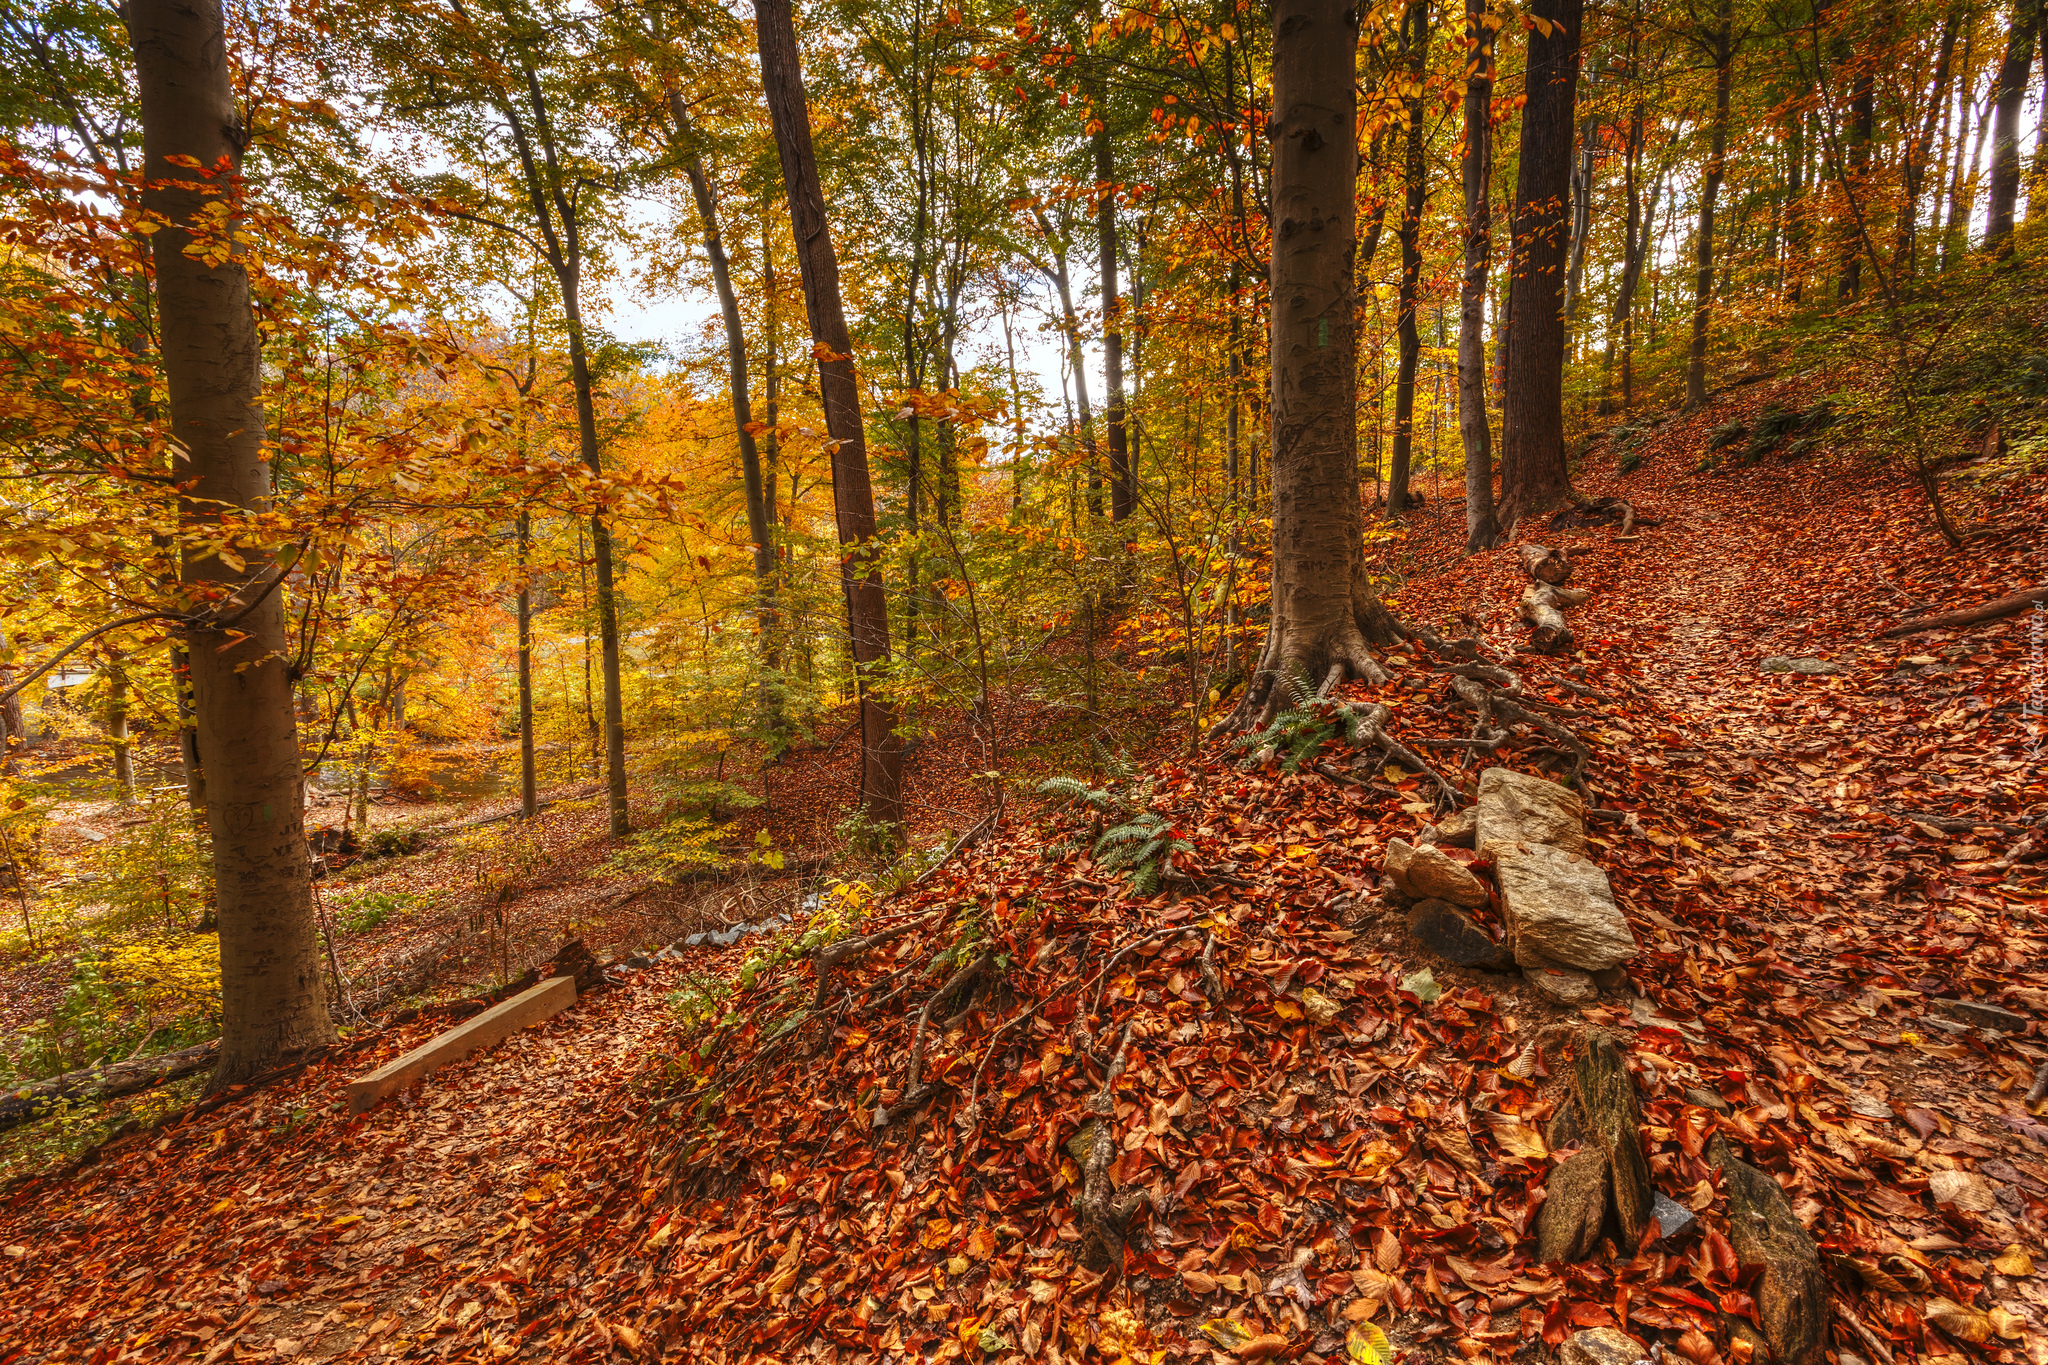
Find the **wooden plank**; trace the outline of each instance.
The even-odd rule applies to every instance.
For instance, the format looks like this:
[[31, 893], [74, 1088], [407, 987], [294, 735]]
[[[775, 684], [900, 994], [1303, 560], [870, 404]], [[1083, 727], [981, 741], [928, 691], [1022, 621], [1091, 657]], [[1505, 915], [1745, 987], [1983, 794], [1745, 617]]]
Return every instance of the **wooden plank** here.
[[573, 977], [554, 977], [508, 999], [349, 1084], [351, 1111], [359, 1114], [414, 1081], [481, 1048], [496, 1044], [520, 1029], [559, 1014], [574, 1004], [577, 994]]

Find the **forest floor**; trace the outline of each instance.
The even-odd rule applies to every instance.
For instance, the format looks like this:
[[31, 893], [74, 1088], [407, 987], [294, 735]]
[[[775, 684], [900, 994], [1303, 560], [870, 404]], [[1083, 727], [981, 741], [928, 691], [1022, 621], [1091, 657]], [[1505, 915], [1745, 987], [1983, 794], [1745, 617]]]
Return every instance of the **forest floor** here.
[[[1141, 896], [1038, 827], [1010, 826], [874, 911], [918, 929], [819, 984], [806, 960], [750, 940], [663, 960], [358, 1118], [348, 1115], [345, 1084], [441, 1027], [429, 1017], [365, 1034], [244, 1099], [118, 1142], [84, 1170], [14, 1185], [0, 1208], [0, 1361], [225, 1359], [1202, 1360], [1258, 1338], [1290, 1360], [1342, 1358], [1350, 1324], [1377, 1321], [1399, 1349], [1430, 1358], [1530, 1357], [1578, 1328], [1615, 1324], [1698, 1365], [1749, 1358], [1729, 1320], [1752, 1313], [1755, 1283], [1727, 1250], [1727, 1196], [1700, 1164], [1701, 1133], [1720, 1127], [1784, 1186], [1832, 1276], [1836, 1365], [1958, 1357], [2048, 1365], [2048, 1125], [2020, 1099], [2048, 1051], [2048, 864], [2042, 863], [2042, 616], [1887, 642], [1876, 631], [1923, 608], [1963, 607], [2048, 579], [2048, 490], [2020, 479], [1949, 484], [1979, 538], [1953, 552], [1930, 531], [1918, 491], [1896, 472], [1838, 461], [1699, 471], [1710, 428], [1800, 394], [1760, 384], [1649, 435], [1634, 474], [1596, 451], [1578, 481], [1663, 519], [1628, 542], [1607, 527], [1528, 536], [1571, 546], [1593, 600], [1573, 613], [1579, 654], [1551, 660], [1519, 651], [1513, 551], [1456, 559], [1456, 513], [1417, 519], [1397, 608], [1412, 621], [1475, 620], [1482, 643], [1542, 694], [1584, 699], [1592, 794], [1630, 819], [1598, 825], [1593, 846], [1642, 945], [1627, 989], [1567, 1012], [1521, 981], [1435, 962], [1369, 900], [1388, 839], [1413, 838], [1432, 813], [1413, 774], [1368, 789], [1207, 755], [1153, 768], [1153, 805], [1191, 842], [1186, 883]], [[1571, 1266], [1533, 1265], [1534, 1211], [1553, 1159], [1539, 1133], [1564, 1081], [1553, 1024], [1601, 1024], [1626, 1038], [1643, 1098], [1653, 1176], [1700, 1221], [1661, 1243]], [[1152, 1193], [1119, 1278], [1081, 1264], [1080, 1171], [1065, 1155], [1116, 1038], [1134, 1041], [1114, 1098], [1115, 1180]], [[1006, 955], [1003, 980], [928, 1039], [933, 1101], [889, 1122], [920, 1013], [968, 937]], [[1426, 656], [1392, 650], [1392, 683], [1344, 691], [1390, 705], [1404, 740], [1465, 733]], [[563, 895], [585, 896], [596, 855], [547, 861]], [[1830, 676], [1762, 672], [1772, 654], [1827, 660]], [[1227, 991], [1210, 1002], [1195, 972], [1208, 938]], [[2018, 1014], [2020, 1032], [1977, 1027], [1972, 1000]], [[1538, 768], [1537, 736], [1490, 760]], [[1299, 981], [1317, 981], [1327, 1014], [1304, 1018]], [[738, 918], [757, 909], [700, 902], [688, 914]], [[1719, 1120], [1695, 1102], [1703, 1087], [1731, 1106]], [[642, 931], [599, 909], [622, 946]], [[1443, 770], [1468, 793], [1479, 762]]]

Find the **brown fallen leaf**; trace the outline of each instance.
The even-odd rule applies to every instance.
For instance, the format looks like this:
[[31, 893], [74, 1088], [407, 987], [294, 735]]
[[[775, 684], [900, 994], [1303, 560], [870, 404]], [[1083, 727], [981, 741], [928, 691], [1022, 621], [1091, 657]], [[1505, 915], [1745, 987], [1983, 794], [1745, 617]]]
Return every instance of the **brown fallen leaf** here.
[[1251, 1338], [1235, 1351], [1239, 1359], [1246, 1361], [1264, 1360], [1278, 1354], [1288, 1348], [1288, 1339], [1277, 1334], [1268, 1333]]
[[1968, 1212], [1985, 1212], [1997, 1206], [1995, 1194], [1989, 1182], [1984, 1177], [1973, 1172], [1959, 1171], [1934, 1171], [1929, 1174], [1929, 1189], [1937, 1205], [1956, 1208]]
[[1183, 1272], [1181, 1277], [1183, 1285], [1190, 1291], [1199, 1295], [1206, 1295], [1214, 1292], [1217, 1287], [1217, 1281], [1215, 1277], [1200, 1271], [1189, 1270]]
[[1987, 1314], [1944, 1298], [1937, 1297], [1929, 1300], [1922, 1314], [1923, 1318], [1959, 1340], [1974, 1344], [1982, 1344], [1994, 1333], [1994, 1323]]
[[2025, 1249], [2019, 1243], [2014, 1243], [1992, 1262], [1992, 1266], [1997, 1272], [2010, 1278], [2024, 1278], [2032, 1275], [2034, 1267], [2030, 1257]]

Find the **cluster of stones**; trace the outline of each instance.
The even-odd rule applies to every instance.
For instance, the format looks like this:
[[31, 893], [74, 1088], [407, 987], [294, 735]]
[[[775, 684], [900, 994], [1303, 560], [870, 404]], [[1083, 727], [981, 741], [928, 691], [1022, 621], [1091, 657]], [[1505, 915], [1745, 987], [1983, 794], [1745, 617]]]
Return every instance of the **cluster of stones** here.
[[[1519, 968], [1537, 989], [1559, 1004], [1574, 1005], [1592, 999], [1600, 989], [1624, 985], [1622, 966], [1639, 951], [1635, 936], [1616, 903], [1606, 875], [1589, 856], [1583, 804], [1578, 795], [1555, 781], [1494, 767], [1481, 774], [1477, 805], [1452, 815], [1423, 833], [1415, 846], [1397, 839], [1388, 844], [1384, 869], [1399, 897], [1408, 903], [1409, 931], [1427, 948], [1456, 965], [1503, 971]], [[1465, 911], [1490, 903], [1488, 887], [1472, 870], [1443, 852], [1444, 847], [1471, 848], [1492, 867], [1506, 926], [1506, 940], [1497, 943]]]

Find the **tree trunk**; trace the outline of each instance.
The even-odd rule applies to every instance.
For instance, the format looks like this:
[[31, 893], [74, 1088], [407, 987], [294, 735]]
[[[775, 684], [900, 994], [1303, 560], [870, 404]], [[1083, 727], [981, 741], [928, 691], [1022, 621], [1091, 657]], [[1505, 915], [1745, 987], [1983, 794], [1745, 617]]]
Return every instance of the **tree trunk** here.
[[1494, 78], [1494, 29], [1487, 26], [1487, 0], [1466, 0], [1467, 81], [1464, 98], [1465, 148], [1461, 175], [1467, 229], [1461, 286], [1458, 382], [1460, 428], [1464, 459], [1468, 553], [1495, 547], [1503, 539], [1494, 509], [1491, 438], [1486, 402], [1485, 319], [1491, 239], [1490, 183], [1492, 166], [1491, 103]]
[[1422, 260], [1420, 248], [1420, 220], [1426, 202], [1425, 137], [1422, 96], [1429, 38], [1428, 0], [1410, 0], [1402, 13], [1401, 34], [1411, 91], [1405, 108], [1406, 134], [1403, 211], [1397, 231], [1402, 253], [1402, 272], [1399, 286], [1397, 325], [1399, 344], [1395, 392], [1395, 412], [1386, 515], [1397, 518], [1407, 510], [1412, 453], [1414, 390], [1421, 346], [1416, 316]]
[[[1875, 126], [1875, 98], [1874, 81], [1867, 63], [1858, 70], [1851, 92], [1851, 127], [1847, 173], [1849, 185], [1859, 199], [1864, 199]], [[1853, 225], [1844, 240], [1844, 253], [1839, 297], [1848, 301], [1860, 297], [1861, 289], [1863, 256], [1860, 233], [1853, 230]]]
[[865, 446], [860, 395], [840, 289], [838, 263], [827, 220], [811, 136], [808, 106], [788, 0], [756, 0], [757, 32], [764, 88], [770, 109], [796, 239], [807, 313], [817, 355], [821, 399], [830, 440], [836, 528], [841, 550], [841, 581], [847, 607], [863, 744], [861, 798], [868, 819], [900, 832], [902, 821], [901, 746], [893, 707], [877, 691], [889, 659], [888, 618], [876, 546], [876, 518]]
[[1125, 381], [1123, 362], [1122, 306], [1119, 294], [1118, 246], [1114, 172], [1110, 139], [1106, 129], [1094, 135], [1099, 261], [1102, 300], [1106, 438], [1110, 483], [1110, 521], [1120, 524], [1136, 506], [1136, 481], [1126, 426]]
[[1918, 212], [1937, 125], [1950, 103], [1950, 76], [1956, 43], [1962, 26], [1963, 12], [1959, 7], [1951, 10], [1945, 19], [1935, 61], [1930, 101], [1918, 132], [1907, 138], [1902, 175], [1904, 201], [1898, 216], [1893, 253], [1895, 274], [1901, 282], [1910, 282], [1916, 273]]
[[1054, 235], [1051, 222], [1041, 207], [1033, 206], [1034, 217], [1047, 248], [1052, 267], [1045, 271], [1053, 283], [1060, 299], [1070, 367], [1075, 384], [1079, 433], [1088, 472], [1088, 509], [1091, 516], [1099, 518], [1103, 511], [1100, 493], [1100, 469], [1092, 422], [1092, 411], [1086, 376], [1086, 361], [1077, 312], [1073, 302], [1065, 239]]
[[1356, 162], [1354, 62], [1358, 26], [1343, 0], [1277, 0], [1272, 17], [1273, 49], [1271, 327], [1271, 456], [1273, 555], [1270, 624], [1252, 685], [1230, 725], [1271, 716], [1294, 686], [1310, 692], [1334, 665], [1357, 677], [1383, 678], [1367, 644], [1395, 639], [1395, 625], [1366, 582], [1356, 449], [1355, 203], [1353, 189]]
[[534, 732], [531, 663], [531, 628], [532, 616], [529, 574], [531, 535], [531, 514], [522, 507], [517, 523], [518, 569], [517, 618], [517, 647], [521, 812], [522, 818], [530, 820], [538, 814], [537, 777], [537, 758]]
[[[217, 555], [187, 554], [180, 577], [191, 600], [208, 618], [188, 631], [198, 748], [204, 769], [217, 898], [223, 1020], [221, 1048], [210, 1086], [224, 1088], [273, 1064], [281, 1055], [332, 1041], [316, 937], [300, 763], [279, 572], [261, 537], [233, 537], [244, 568], [231, 568]], [[218, 174], [222, 190], [239, 167], [243, 132], [228, 71], [223, 15], [218, 0], [134, 0], [123, 10], [135, 56], [145, 151], [144, 208], [167, 223], [151, 237], [171, 437], [183, 445], [194, 482], [180, 507], [180, 522], [193, 537], [216, 534], [224, 509], [260, 514], [270, 511], [271, 491], [260, 390], [260, 346], [239, 248], [213, 261], [186, 252], [194, 224], [223, 199], [193, 177]], [[201, 170], [172, 165], [171, 157], [191, 158]]]
[[125, 665], [117, 659], [107, 666], [107, 725], [113, 772], [118, 798], [123, 804], [131, 804], [137, 799], [130, 736], [130, 684]]
[[1991, 169], [1984, 248], [2000, 260], [2010, 255], [2021, 173], [2019, 147], [2020, 127], [2036, 37], [2041, 22], [2042, 0], [2016, 0], [2004, 60], [1997, 75]]
[[1567, 324], [1576, 323], [1583, 289], [1584, 265], [1590, 241], [1592, 222], [1592, 199], [1597, 165], [1599, 121], [1589, 117], [1581, 123], [1578, 158], [1572, 180], [1569, 263], [1566, 274], [1564, 314]]
[[1732, 74], [1732, 0], [1720, 0], [1717, 24], [1712, 40], [1715, 57], [1715, 110], [1711, 133], [1711, 152], [1703, 175], [1695, 249], [1696, 269], [1692, 326], [1688, 357], [1685, 410], [1694, 411], [1706, 403], [1707, 348], [1714, 268], [1713, 234], [1717, 199], [1724, 176]]
[[1566, 335], [1562, 306], [1567, 248], [1565, 206], [1572, 172], [1576, 93], [1583, 0], [1534, 0], [1530, 13], [1549, 27], [1529, 31], [1520, 161], [1513, 222], [1514, 239], [1503, 408], [1501, 521], [1507, 526], [1556, 504], [1570, 488], [1563, 433], [1562, 388]]

